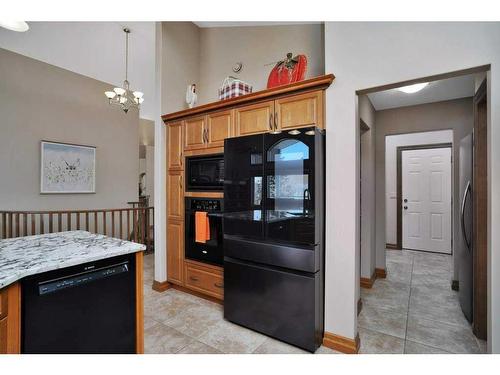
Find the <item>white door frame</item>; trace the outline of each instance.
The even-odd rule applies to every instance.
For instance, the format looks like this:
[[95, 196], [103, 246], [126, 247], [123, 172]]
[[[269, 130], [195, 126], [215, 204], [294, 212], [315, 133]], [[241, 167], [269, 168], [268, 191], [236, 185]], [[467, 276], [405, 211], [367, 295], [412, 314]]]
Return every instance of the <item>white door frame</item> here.
[[[425, 149], [442, 148], [450, 148], [452, 157], [453, 156], [453, 145], [450, 141], [446, 143], [424, 144], [404, 146], [397, 147], [397, 249], [403, 249], [403, 233], [402, 229], [403, 225], [402, 214], [403, 203], [402, 196], [402, 151]], [[454, 246], [453, 239], [454, 217], [453, 213], [454, 211], [454, 175], [453, 158], [452, 158], [451, 169], [451, 213], [450, 211], [451, 219], [451, 254], [453, 254]]]

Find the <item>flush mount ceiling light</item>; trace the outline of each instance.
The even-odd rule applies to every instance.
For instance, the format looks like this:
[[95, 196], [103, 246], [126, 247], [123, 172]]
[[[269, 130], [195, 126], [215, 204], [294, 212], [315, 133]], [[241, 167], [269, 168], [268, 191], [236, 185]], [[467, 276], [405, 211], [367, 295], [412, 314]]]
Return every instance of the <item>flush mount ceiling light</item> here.
[[407, 86], [404, 86], [396, 89], [400, 91], [408, 94], [415, 93], [421, 90], [426, 87], [429, 83], [427, 82], [423, 83], [419, 83]]
[[128, 40], [131, 29], [125, 28], [123, 30], [126, 36], [126, 44], [125, 75], [125, 79], [122, 87], [116, 87], [111, 91], [106, 91], [105, 94], [108, 99], [109, 104], [119, 105], [126, 114], [131, 107], [140, 108], [140, 104], [144, 101], [143, 93], [139, 91], [131, 91], [129, 87], [128, 76]]
[[0, 20], [0, 27], [2, 27], [12, 31], [20, 32], [24, 32], [28, 30], [29, 29], [29, 25], [24, 21], [1, 20]]

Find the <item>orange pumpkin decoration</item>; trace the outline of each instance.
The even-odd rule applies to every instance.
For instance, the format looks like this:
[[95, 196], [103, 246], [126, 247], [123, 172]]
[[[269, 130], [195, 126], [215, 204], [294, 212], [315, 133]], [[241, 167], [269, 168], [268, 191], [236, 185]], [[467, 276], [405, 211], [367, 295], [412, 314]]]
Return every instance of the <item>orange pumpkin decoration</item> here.
[[298, 55], [293, 57], [292, 53], [288, 53], [286, 59], [278, 62], [274, 67], [270, 73], [267, 84], [267, 88], [270, 88], [278, 86], [284, 85], [303, 80], [305, 76], [307, 69], [307, 57], [304, 55]]

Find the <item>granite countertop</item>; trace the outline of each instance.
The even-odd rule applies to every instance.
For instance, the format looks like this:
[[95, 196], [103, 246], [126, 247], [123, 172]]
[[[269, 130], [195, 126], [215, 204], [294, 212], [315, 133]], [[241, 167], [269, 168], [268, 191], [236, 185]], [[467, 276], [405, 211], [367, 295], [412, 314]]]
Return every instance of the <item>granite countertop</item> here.
[[83, 231], [69, 231], [42, 235], [37, 235], [0, 240], [0, 289], [27, 276], [76, 265], [126, 254], [142, 251], [146, 249], [145, 245]]

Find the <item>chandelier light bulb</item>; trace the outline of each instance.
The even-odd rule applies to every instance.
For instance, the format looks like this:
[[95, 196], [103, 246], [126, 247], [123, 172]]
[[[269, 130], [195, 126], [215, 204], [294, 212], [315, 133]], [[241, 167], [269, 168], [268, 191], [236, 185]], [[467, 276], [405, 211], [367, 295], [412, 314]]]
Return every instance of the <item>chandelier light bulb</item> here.
[[12, 31], [20, 32], [24, 32], [28, 30], [29, 30], [29, 25], [24, 21], [1, 20], [0, 20], [0, 27], [2, 27]]
[[126, 103], [128, 99], [127, 98], [127, 97], [122, 96], [119, 98], [119, 102], [122, 104]]
[[106, 91], [105, 94], [107, 98], [108, 96], [108, 99], [113, 99], [116, 95], [116, 93], [112, 91]]
[[125, 95], [126, 90], [122, 88], [117, 87], [113, 89], [115, 90], [114, 91], [117, 95], [122, 96], [124, 93]]
[[133, 93], [134, 97], [138, 98], [142, 98], [144, 94], [142, 92], [138, 91], [134, 91]]

